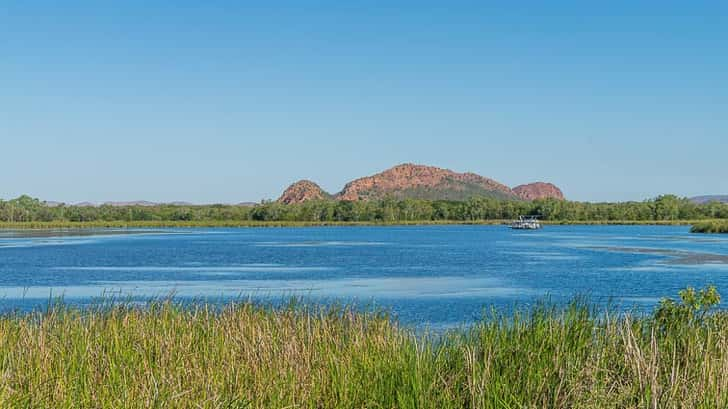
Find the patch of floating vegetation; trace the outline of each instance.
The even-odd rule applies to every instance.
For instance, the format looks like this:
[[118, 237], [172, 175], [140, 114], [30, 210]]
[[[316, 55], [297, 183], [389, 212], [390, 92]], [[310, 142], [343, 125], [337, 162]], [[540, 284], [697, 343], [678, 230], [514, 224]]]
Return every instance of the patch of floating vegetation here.
[[24, 229], [0, 230], [0, 238], [50, 238], [73, 237], [103, 236], [122, 235], [157, 234], [171, 233], [169, 231], [141, 229], [97, 229], [77, 228], [75, 229]]
[[665, 264], [684, 265], [719, 264], [728, 264], [728, 255], [709, 253], [694, 252], [666, 249], [630, 247], [605, 247], [588, 247], [589, 249], [598, 250], [602, 250], [625, 253], [646, 254], [657, 255], [669, 257]]

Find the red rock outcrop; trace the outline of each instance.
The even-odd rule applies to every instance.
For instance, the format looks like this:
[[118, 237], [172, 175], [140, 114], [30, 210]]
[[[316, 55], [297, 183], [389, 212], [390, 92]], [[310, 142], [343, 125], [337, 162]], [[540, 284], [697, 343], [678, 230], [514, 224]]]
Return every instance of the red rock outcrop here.
[[533, 183], [521, 185], [513, 188], [513, 192], [521, 199], [530, 201], [533, 200], [551, 198], [562, 200], [565, 199], [561, 190], [556, 186], [554, 184], [542, 182], [537, 182]]
[[517, 186], [513, 189], [492, 179], [472, 173], [460, 173], [437, 167], [412, 164], [401, 164], [377, 174], [357, 179], [346, 184], [342, 191], [333, 196], [324, 191], [314, 182], [307, 180], [298, 181], [287, 188], [277, 201], [286, 204], [294, 204], [312, 200], [320, 200], [331, 199], [348, 201], [375, 200], [390, 197], [396, 199], [412, 198], [434, 200], [466, 200], [473, 197], [487, 197], [508, 200], [532, 200], [548, 198], [565, 199], [559, 188], [550, 183], [539, 182]]
[[286, 189], [278, 200], [278, 202], [286, 204], [292, 204], [301, 203], [310, 200], [321, 200], [330, 198], [330, 195], [313, 182], [308, 180], [301, 180], [291, 185]]
[[473, 196], [488, 196], [502, 198], [515, 198], [515, 195], [510, 188], [491, 179], [472, 173], [459, 173], [446, 169], [429, 166], [410, 164], [402, 164], [375, 175], [361, 178], [348, 183], [340, 193], [336, 195], [337, 199], [351, 201], [377, 199], [388, 196], [392, 196], [397, 198], [412, 197], [435, 199], [461, 200]]

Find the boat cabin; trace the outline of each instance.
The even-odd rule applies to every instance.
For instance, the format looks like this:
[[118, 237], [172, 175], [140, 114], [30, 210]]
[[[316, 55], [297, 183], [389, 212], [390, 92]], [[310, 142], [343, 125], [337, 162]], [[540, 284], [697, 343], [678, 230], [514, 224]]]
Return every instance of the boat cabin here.
[[539, 221], [537, 216], [519, 216], [519, 219], [511, 222], [510, 227], [513, 229], [530, 230], [534, 230], [542, 228], [542, 226]]

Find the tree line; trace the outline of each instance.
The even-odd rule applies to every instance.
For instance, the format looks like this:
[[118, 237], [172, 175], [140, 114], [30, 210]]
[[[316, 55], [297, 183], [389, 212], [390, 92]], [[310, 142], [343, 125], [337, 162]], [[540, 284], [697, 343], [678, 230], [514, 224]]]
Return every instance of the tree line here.
[[473, 198], [463, 201], [405, 199], [401, 200], [389, 199], [356, 202], [325, 200], [286, 205], [269, 200], [253, 206], [223, 205], [90, 206], [58, 205], [48, 205], [40, 200], [25, 196], [6, 201], [0, 200], [0, 222], [84, 222], [111, 221], [245, 221], [360, 222], [435, 221], [469, 221], [514, 219], [521, 215], [536, 215], [547, 221], [659, 221], [713, 219], [728, 218], [728, 204], [713, 202], [701, 205], [673, 195], [664, 195], [656, 198], [640, 202], [598, 203], [568, 201], [548, 199], [529, 202], [488, 198]]

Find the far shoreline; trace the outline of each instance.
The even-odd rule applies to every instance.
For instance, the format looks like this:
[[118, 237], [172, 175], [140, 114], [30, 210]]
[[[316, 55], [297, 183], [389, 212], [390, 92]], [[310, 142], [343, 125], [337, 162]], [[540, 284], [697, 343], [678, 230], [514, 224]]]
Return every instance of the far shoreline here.
[[[359, 222], [351, 221], [325, 221], [321, 222], [313, 221], [288, 221], [210, 220], [208, 221], [98, 221], [86, 222], [64, 221], [42, 222], [0, 222], [0, 230], [32, 230], [55, 229], [83, 229], [106, 228], [196, 228], [260, 228], [264, 227], [273, 228], [314, 227], [367, 227], [437, 226], [484, 225], [506, 225], [510, 220], [441, 220], [385, 221], [363, 221]], [[697, 223], [703, 223], [707, 220], [669, 220], [655, 221], [633, 220], [596, 220], [552, 221], [545, 220], [541, 223], [548, 226], [567, 225], [626, 225], [663, 226], [691, 226]]]

